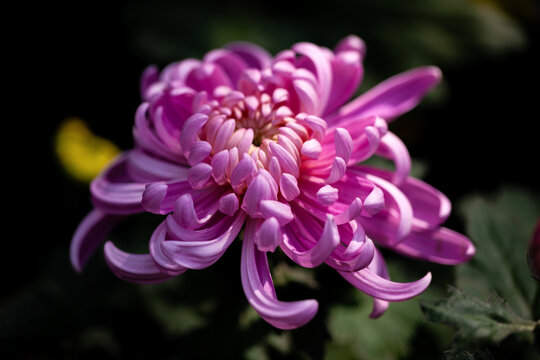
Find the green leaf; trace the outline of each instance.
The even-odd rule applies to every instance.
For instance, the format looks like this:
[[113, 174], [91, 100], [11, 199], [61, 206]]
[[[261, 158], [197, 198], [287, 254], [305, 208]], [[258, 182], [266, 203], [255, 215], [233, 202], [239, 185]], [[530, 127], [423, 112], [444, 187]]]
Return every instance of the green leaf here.
[[540, 215], [540, 199], [533, 195], [522, 190], [512, 189], [504, 189], [493, 199], [487, 199], [477, 196], [471, 197], [462, 202], [459, 208], [466, 218], [466, 233], [471, 238], [477, 249], [476, 255], [470, 263], [457, 268], [457, 286], [469, 295], [473, 295], [485, 300], [493, 290], [506, 300], [512, 309], [518, 314], [528, 319], [532, 319], [532, 305], [536, 288], [536, 284], [529, 271], [526, 260], [527, 247], [532, 235], [536, 221]]
[[495, 359], [489, 351], [485, 349], [476, 349], [471, 351], [461, 350], [450, 350], [445, 352], [445, 359], [448, 360], [493, 360]]
[[408, 354], [411, 341], [418, 323], [423, 320], [416, 301], [409, 301], [392, 304], [384, 315], [378, 319], [370, 319], [369, 316], [373, 302], [368, 297], [358, 293], [357, 306], [336, 306], [331, 309], [328, 322], [328, 328], [333, 340], [332, 353], [327, 355], [326, 359], [331, 359], [330, 354], [353, 353], [357, 359], [398, 359]]
[[493, 342], [498, 343], [511, 334], [531, 334], [539, 323], [518, 316], [508, 305], [504, 300], [495, 294], [491, 294], [490, 301], [484, 302], [475, 297], [469, 296], [454, 288], [451, 288], [449, 298], [442, 300], [422, 302], [421, 307], [424, 314], [428, 320], [443, 323], [457, 328], [456, 341], [460, 346], [468, 345], [474, 342]]

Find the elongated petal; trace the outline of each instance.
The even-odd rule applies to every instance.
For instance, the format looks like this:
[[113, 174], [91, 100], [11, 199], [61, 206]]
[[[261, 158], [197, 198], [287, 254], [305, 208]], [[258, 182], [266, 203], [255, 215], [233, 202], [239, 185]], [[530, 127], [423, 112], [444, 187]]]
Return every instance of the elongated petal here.
[[262, 48], [254, 44], [246, 42], [234, 42], [225, 46], [225, 48], [231, 51], [239, 56], [242, 60], [246, 62], [249, 67], [253, 67], [259, 69], [264, 69], [270, 67], [272, 58], [268, 52]]
[[361, 81], [363, 76], [363, 68], [361, 64], [362, 57], [358, 51], [349, 51], [343, 51], [335, 56], [331, 63], [333, 76], [332, 77], [332, 86], [328, 103], [324, 111], [324, 115], [329, 114], [336, 110], [351, 97], [357, 88]]
[[337, 270], [350, 271], [354, 272], [367, 267], [373, 260], [376, 250], [375, 246], [371, 240], [365, 236], [365, 234], [361, 226], [358, 226], [351, 237], [345, 227], [341, 225], [340, 230], [342, 240], [342, 244], [346, 241], [345, 237], [350, 237], [351, 239], [346, 247], [344, 246], [338, 246], [332, 254], [326, 261], [327, 264]]
[[177, 240], [173, 239], [164, 241], [162, 245], [164, 251], [177, 265], [191, 269], [200, 269], [205, 268], [213, 264], [221, 257], [240, 231], [245, 220], [246, 216], [244, 212], [239, 212], [235, 218], [227, 216], [218, 221], [225, 223], [222, 233], [215, 238], [208, 240], [197, 239], [188, 241], [183, 239]]
[[[451, 211], [451, 201], [442, 193], [428, 184], [418, 179], [409, 177], [398, 187], [407, 197], [413, 208], [414, 220], [416, 224], [419, 221], [426, 223], [428, 227], [435, 229], [447, 219]], [[392, 181], [394, 175], [390, 172], [386, 170], [372, 168], [364, 166], [360, 166], [361, 171], [372, 174], [388, 181]]]
[[[332, 216], [328, 215], [319, 239], [317, 241], [308, 235], [306, 231], [303, 232], [306, 241], [302, 241], [300, 237], [299, 229], [303, 227], [300, 221], [294, 221], [284, 229], [284, 237], [281, 246], [282, 250], [294, 261], [302, 266], [311, 268], [319, 265], [325, 261], [340, 243], [340, 236]], [[314, 243], [311, 248], [307, 243]]]
[[189, 168], [181, 164], [171, 162], [157, 158], [146, 153], [138, 149], [128, 152], [126, 162], [127, 160], [127, 169], [131, 177], [143, 183], [158, 181], [165, 181], [171, 179], [187, 178], [187, 174]]
[[399, 186], [409, 175], [411, 167], [411, 158], [405, 145], [395, 134], [388, 132], [385, 136], [381, 138], [381, 144], [377, 150], [377, 154], [381, 155], [394, 161], [395, 169], [394, 175], [391, 182]]
[[126, 161], [128, 154], [122, 154], [90, 184], [90, 188], [92, 196], [92, 201], [95, 207], [107, 213], [114, 214], [129, 214], [138, 213], [144, 211], [141, 205], [142, 195], [145, 188], [145, 184], [132, 181], [126, 168]]
[[188, 156], [190, 148], [195, 141], [198, 134], [200, 130], [207, 121], [208, 123], [208, 116], [204, 114], [196, 113], [186, 120], [183, 127], [180, 138], [180, 143], [185, 155]]
[[360, 218], [360, 222], [370, 237], [384, 244], [393, 246], [399, 242], [410, 233], [413, 221], [413, 212], [411, 204], [407, 198], [397, 187], [383, 179], [367, 174], [366, 178], [371, 181], [383, 190], [385, 201], [385, 208], [369, 219]]
[[107, 242], [104, 248], [105, 258], [108, 265], [112, 272], [121, 279], [138, 283], [153, 283], [165, 281], [173, 277], [173, 276], [163, 273], [155, 264], [150, 254], [133, 254], [127, 253], [119, 249], [111, 242]]
[[140, 88], [141, 98], [144, 100], [148, 100], [149, 98], [147, 95], [147, 91], [150, 86], [158, 80], [158, 77], [159, 71], [157, 67], [158, 66], [152, 65], [146, 68], [141, 76], [140, 83]]
[[94, 208], [82, 221], [77, 228], [72, 239], [70, 247], [70, 258], [72, 265], [79, 273], [89, 258], [95, 250], [103, 241], [105, 237], [118, 223], [125, 216], [107, 214]]
[[418, 227], [413, 227], [412, 233], [399, 244], [393, 248], [393, 250], [410, 257], [429, 261], [447, 265], [456, 265], [470, 260], [475, 255], [475, 248], [470, 240], [463, 235], [446, 228], [440, 228], [436, 230], [432, 230]]
[[[163, 246], [167, 232], [168, 227], [166, 221], [163, 221], [154, 231], [150, 239], [149, 246], [150, 254], [157, 267], [164, 273], [170, 275], [177, 275], [182, 273], [186, 271], [186, 268], [175, 263], [169, 255], [164, 251]], [[171, 217], [170, 216], [166, 218], [168, 221]]]
[[[390, 277], [383, 257], [379, 250], [375, 249], [374, 257], [372, 261], [367, 267], [383, 278], [390, 279]], [[387, 310], [389, 306], [389, 302], [381, 299], [373, 298], [373, 308], [370, 317], [374, 319], [380, 317]]]
[[155, 154], [171, 161], [185, 162], [185, 160], [182, 153], [168, 147], [155, 133], [150, 124], [148, 115], [147, 114], [149, 107], [149, 103], [142, 103], [137, 109], [135, 117], [135, 125], [133, 129], [133, 134], [135, 142], [138, 146], [150, 153]]
[[316, 108], [316, 112], [310, 112], [316, 115], [322, 114], [328, 103], [330, 95], [333, 77], [331, 64], [325, 56], [321, 48], [311, 43], [304, 42], [293, 45], [293, 50], [303, 55], [312, 62], [315, 70], [318, 82], [317, 90], [319, 97], [319, 102]]
[[383, 82], [346, 105], [341, 108], [339, 112], [342, 118], [346, 117], [357, 116], [366, 117], [372, 115], [379, 116], [388, 120], [391, 120], [415, 107], [423, 96], [439, 82], [442, 76], [440, 70], [436, 67], [423, 67], [399, 74]]
[[256, 249], [254, 238], [255, 238], [256, 224], [253, 220], [248, 220], [246, 227], [244, 239], [242, 247], [241, 266], [241, 274], [242, 284], [246, 297], [251, 305], [259, 314], [262, 318], [274, 326], [283, 329], [293, 329], [302, 326], [311, 320], [318, 310], [318, 303], [314, 300], [308, 300], [289, 302], [284, 302], [277, 300], [271, 276], [268, 269], [268, 265], [266, 255]]
[[392, 302], [395, 302], [407, 300], [416, 296], [423, 292], [428, 286], [431, 280], [431, 273], [427, 273], [424, 277], [414, 282], [408, 283], [397, 283], [386, 279], [376, 274], [375, 272], [368, 268], [365, 268], [359, 271], [355, 272], [338, 271], [344, 278], [354, 286], [365, 293], [375, 298]]
[[233, 52], [225, 49], [218, 49], [211, 51], [205, 55], [204, 60], [208, 62], [212, 62], [218, 64], [225, 72], [229, 78], [232, 84], [236, 84], [243, 70], [245, 70], [248, 66], [244, 60], [239, 56]]

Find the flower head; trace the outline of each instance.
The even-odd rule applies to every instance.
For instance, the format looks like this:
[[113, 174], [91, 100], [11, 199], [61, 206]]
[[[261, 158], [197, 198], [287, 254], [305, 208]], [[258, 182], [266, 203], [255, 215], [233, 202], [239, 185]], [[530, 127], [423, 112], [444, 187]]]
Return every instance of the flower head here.
[[[75, 233], [71, 248], [71, 261], [78, 271], [110, 229], [123, 217], [144, 211], [164, 215], [164, 219], [151, 236], [148, 255], [127, 254], [108, 241], [104, 249], [107, 263], [116, 275], [127, 280], [145, 283], [165, 280], [189, 270], [207, 268], [221, 257], [243, 228], [241, 278], [245, 293], [250, 303], [266, 321], [282, 329], [296, 328], [306, 323], [315, 315], [318, 306], [315, 300], [284, 302], [277, 300], [268, 267], [267, 254], [278, 248], [299, 265], [310, 268], [326, 263], [357, 288], [374, 298], [373, 318], [381, 315], [391, 302], [407, 300], [421, 293], [430, 284], [431, 274], [411, 283], [392, 283], [377, 245], [408, 256], [445, 264], [459, 264], [474, 255], [474, 248], [467, 238], [439, 225], [449, 216], [451, 205], [444, 195], [425, 183], [409, 176], [410, 158], [404, 143], [388, 129], [388, 123], [417, 104], [425, 93], [439, 81], [441, 74], [437, 67], [424, 67], [395, 76], [346, 104], [362, 80], [365, 45], [358, 37], [350, 36], [341, 41], [334, 51], [308, 43], [299, 43], [273, 57], [254, 44], [234, 43], [206, 54], [203, 60], [188, 59], [169, 65], [159, 73], [157, 67], [149, 67], [142, 76], [141, 93], [143, 100], [136, 113], [133, 131], [135, 147], [119, 157], [90, 184], [94, 209], [83, 221]], [[389, 171], [358, 164], [376, 155], [393, 160], [396, 170]]]

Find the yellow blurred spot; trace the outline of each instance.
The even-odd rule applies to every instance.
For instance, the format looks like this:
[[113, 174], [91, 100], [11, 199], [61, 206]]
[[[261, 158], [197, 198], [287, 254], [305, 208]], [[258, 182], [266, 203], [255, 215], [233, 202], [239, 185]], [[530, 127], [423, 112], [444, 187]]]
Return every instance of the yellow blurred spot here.
[[110, 160], [112, 160], [120, 151], [112, 142], [94, 135], [89, 129], [83, 120], [76, 118], [67, 118], [61, 125], [57, 132], [55, 140], [55, 149], [59, 160], [63, 167], [70, 176], [79, 181], [86, 182], [90, 182]]

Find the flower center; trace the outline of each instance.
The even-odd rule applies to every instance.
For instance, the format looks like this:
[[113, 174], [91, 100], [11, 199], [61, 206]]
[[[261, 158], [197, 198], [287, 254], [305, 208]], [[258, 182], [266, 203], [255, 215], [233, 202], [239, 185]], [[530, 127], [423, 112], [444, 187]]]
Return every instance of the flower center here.
[[[238, 91], [229, 91], [220, 96], [214, 96], [216, 100], [198, 102], [200, 105], [192, 119], [186, 122], [181, 141], [183, 149], [190, 149], [187, 154], [191, 168], [187, 178], [194, 189], [204, 188], [214, 182], [220, 185], [230, 185], [233, 192], [242, 198], [255, 199], [255, 193], [259, 200], [276, 200], [280, 193], [288, 202], [299, 195], [297, 180], [299, 176], [303, 156], [316, 158], [310, 146], [306, 148], [305, 144], [312, 144], [315, 140], [311, 138], [322, 131], [316, 125], [324, 120], [303, 114], [294, 114], [287, 105], [288, 95], [286, 90], [277, 88], [271, 95], [260, 92], [247, 96]], [[259, 216], [258, 205], [253, 205], [253, 210], [248, 206], [246, 211], [253, 216]], [[224, 204], [223, 211], [229, 213]], [[252, 204], [259, 204], [254, 199]], [[235, 203], [231, 193], [231, 201]]]

